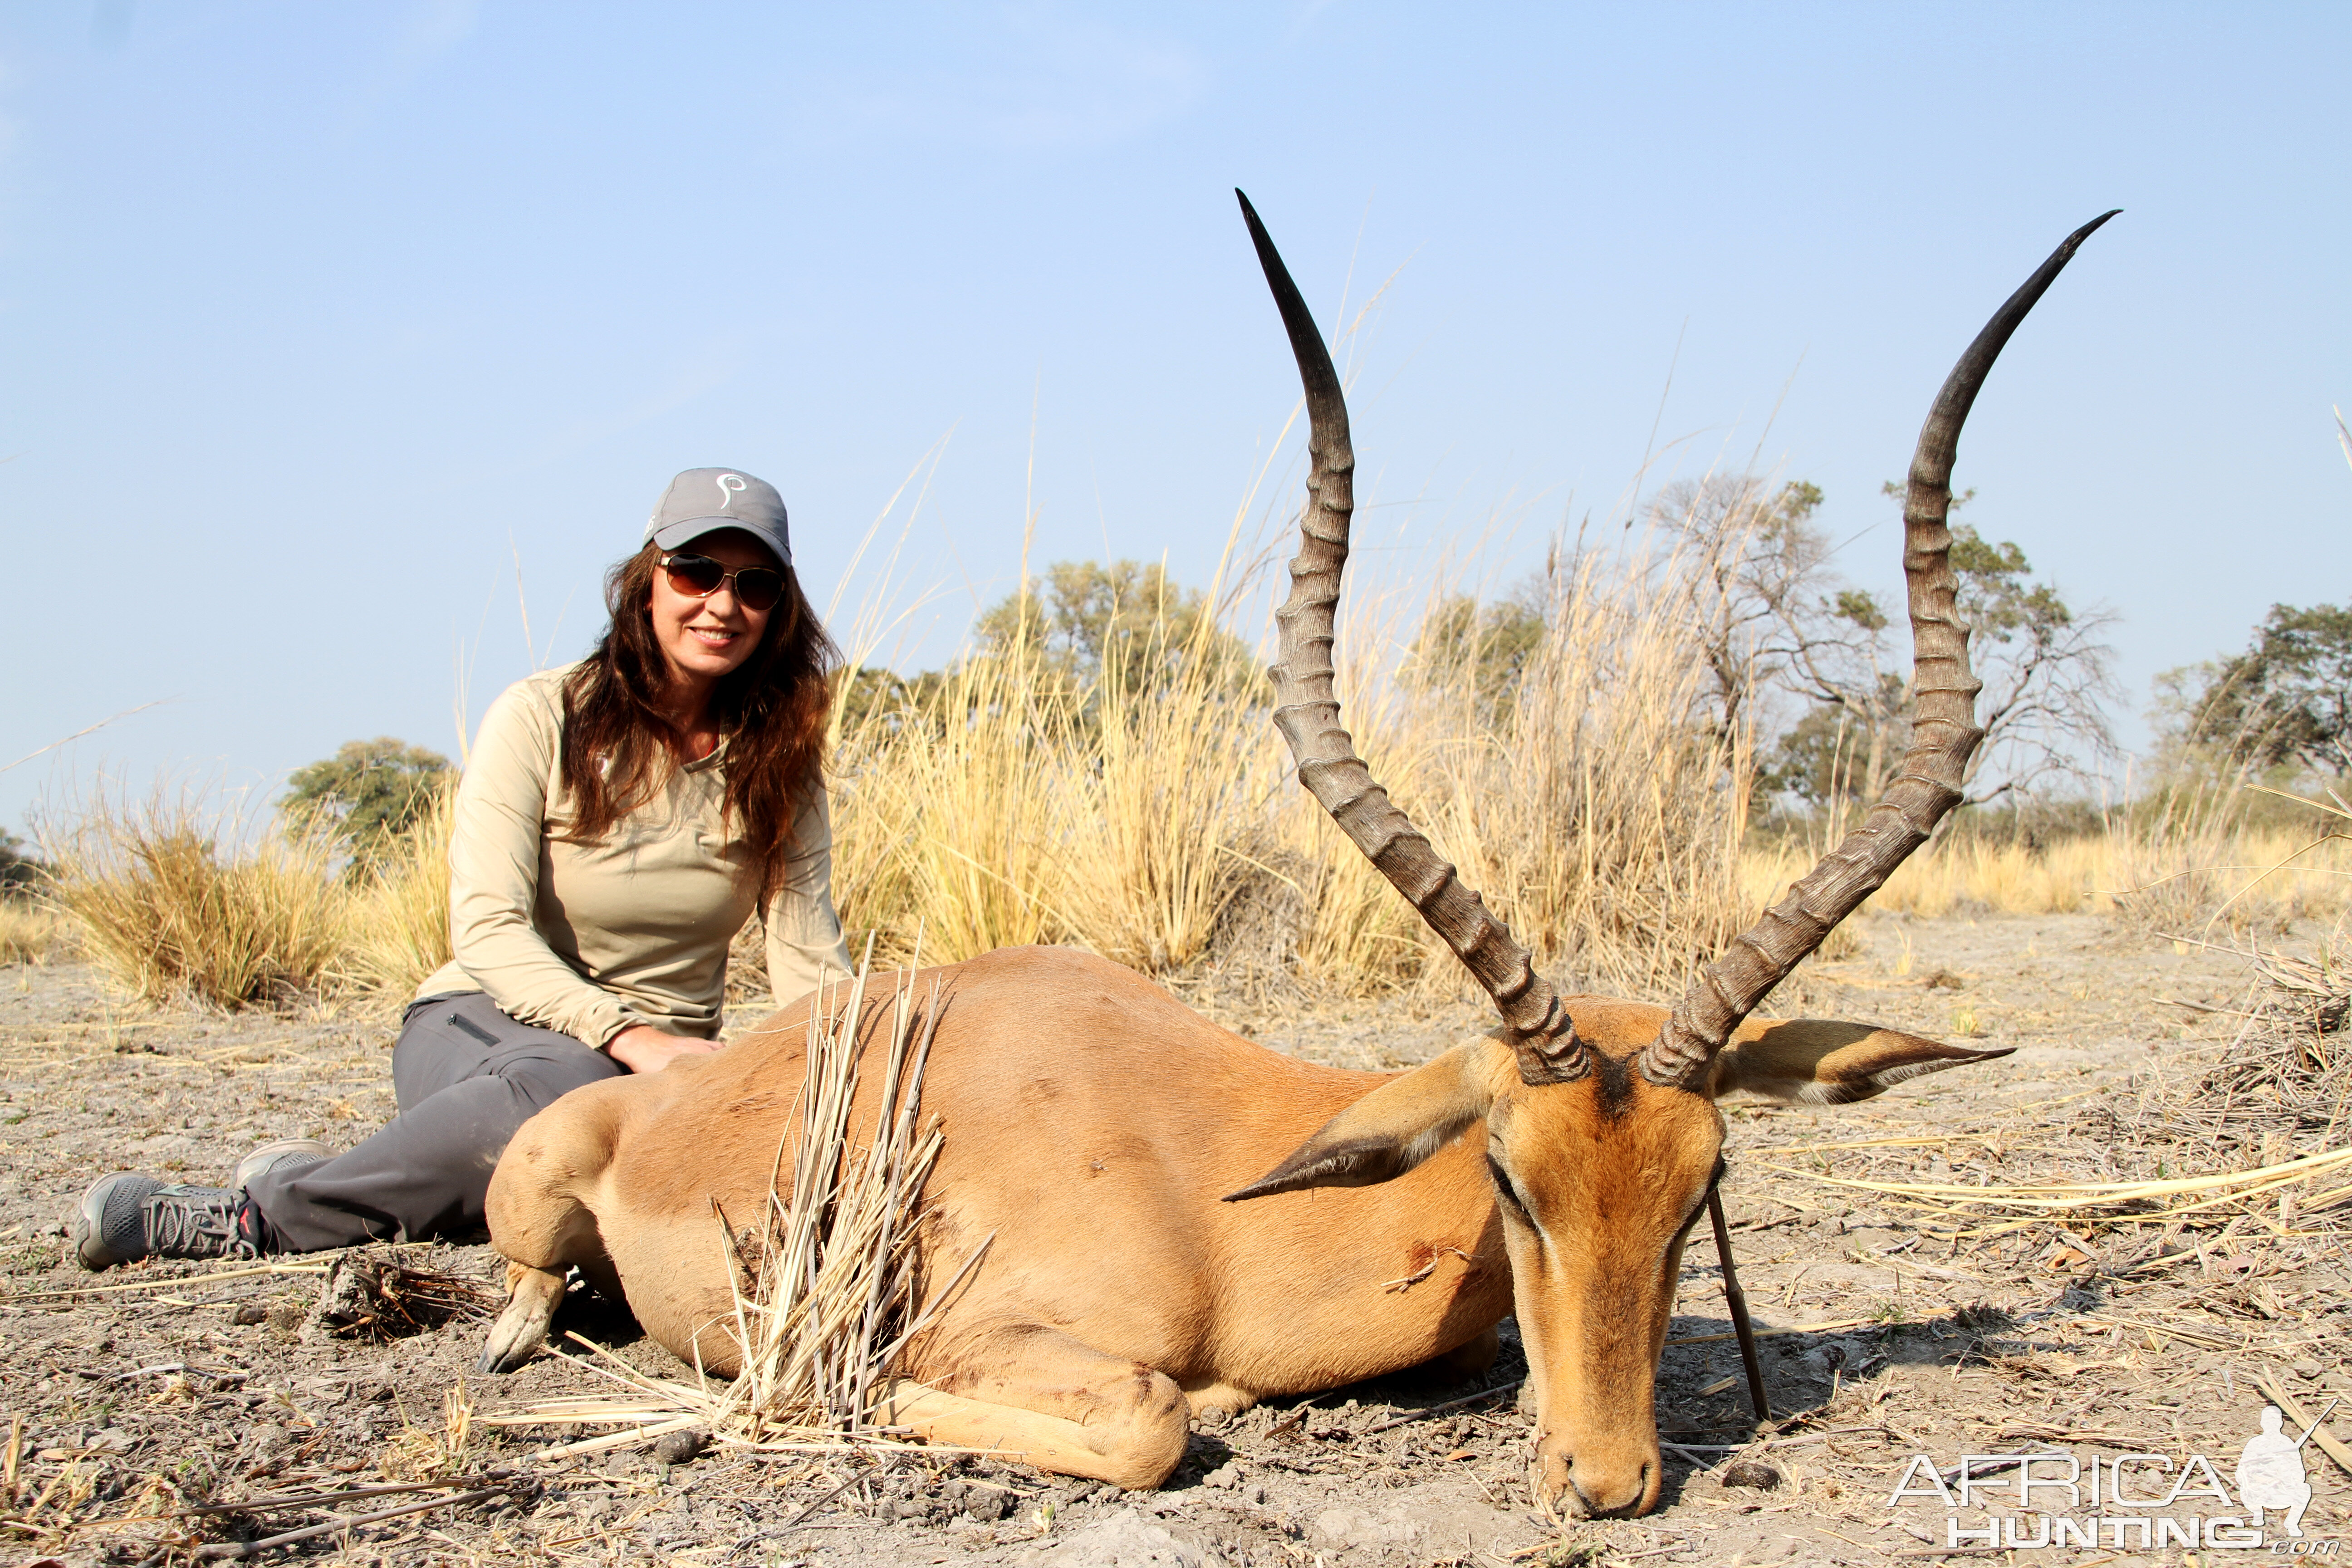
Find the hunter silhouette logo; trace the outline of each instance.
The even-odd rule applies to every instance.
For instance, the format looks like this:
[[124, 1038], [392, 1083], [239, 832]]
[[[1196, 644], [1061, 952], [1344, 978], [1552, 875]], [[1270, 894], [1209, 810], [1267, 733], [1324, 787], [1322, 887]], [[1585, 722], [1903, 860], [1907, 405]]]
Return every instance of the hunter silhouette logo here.
[[[1914, 1454], [1886, 1502], [1892, 1510], [1909, 1500], [1934, 1500], [1946, 1509], [1944, 1547], [1973, 1549], [2253, 1549], [2264, 1546], [2264, 1513], [2277, 1510], [2282, 1539], [2267, 1544], [2297, 1555], [2335, 1557], [2339, 1541], [2306, 1542], [2301, 1521], [2314, 1496], [2302, 1449], [2341, 1400], [2331, 1400], [2298, 1437], [2288, 1436], [2281, 1409], [2264, 1405], [2258, 1432], [2244, 1444], [2234, 1472], [2234, 1500], [2213, 1462], [2200, 1453], [2175, 1459], [2157, 1452], [2082, 1458], [2061, 1451], [1964, 1455], [1948, 1470], [1927, 1453]], [[1981, 1523], [1964, 1524], [1963, 1510], [1984, 1510]]]
[[2284, 1415], [2275, 1405], [2264, 1405], [2261, 1417], [2261, 1431], [2245, 1444], [2235, 1474], [2241, 1502], [2252, 1513], [2251, 1524], [2259, 1529], [2264, 1509], [2284, 1509], [2283, 1527], [2289, 1538], [2302, 1538], [2301, 1519], [2313, 1496], [2301, 1450], [2338, 1401], [2333, 1400], [2299, 1438], [2290, 1439], [2283, 1433]]

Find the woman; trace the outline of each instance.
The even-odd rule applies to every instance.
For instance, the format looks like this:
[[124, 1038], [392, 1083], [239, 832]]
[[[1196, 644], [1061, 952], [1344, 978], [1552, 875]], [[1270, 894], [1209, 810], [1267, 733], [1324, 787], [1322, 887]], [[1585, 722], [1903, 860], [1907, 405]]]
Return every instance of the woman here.
[[701, 468], [677, 476], [647, 526], [645, 545], [607, 574], [611, 626], [588, 660], [517, 682], [488, 711], [457, 792], [451, 853], [453, 962], [428, 979], [406, 1011], [393, 1065], [398, 1117], [342, 1155], [308, 1139], [270, 1144], [247, 1158], [226, 1188], [173, 1185], [133, 1173], [102, 1178], [84, 1194], [73, 1228], [79, 1260], [94, 1270], [147, 1257], [249, 1257], [477, 1229], [497, 1157], [523, 1121], [569, 1089], [626, 1072], [657, 1073], [682, 1057], [718, 1050], [729, 944], [753, 909], [764, 910], [772, 992], [782, 1005], [851, 964], [830, 895], [830, 830], [821, 766], [832, 672], [839, 658], [793, 574], [784, 507], [772, 486], [734, 470]]

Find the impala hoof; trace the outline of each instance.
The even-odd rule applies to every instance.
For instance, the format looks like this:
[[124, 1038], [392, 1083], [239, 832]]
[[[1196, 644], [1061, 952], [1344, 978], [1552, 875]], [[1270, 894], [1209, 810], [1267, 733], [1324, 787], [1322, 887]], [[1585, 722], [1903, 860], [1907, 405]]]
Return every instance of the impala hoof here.
[[541, 1342], [535, 1340], [526, 1344], [503, 1348], [495, 1342], [486, 1344], [478, 1359], [477, 1371], [484, 1374], [504, 1374], [519, 1370], [533, 1359]]
[[544, 1342], [554, 1311], [563, 1296], [565, 1282], [562, 1273], [509, 1266], [509, 1301], [488, 1332], [477, 1366], [484, 1374], [512, 1373], [529, 1363]]

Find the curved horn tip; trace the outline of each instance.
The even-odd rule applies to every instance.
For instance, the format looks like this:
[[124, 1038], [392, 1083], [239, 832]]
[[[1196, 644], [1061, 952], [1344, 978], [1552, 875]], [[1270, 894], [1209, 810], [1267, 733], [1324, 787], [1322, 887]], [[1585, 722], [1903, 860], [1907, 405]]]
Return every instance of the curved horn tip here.
[[2067, 237], [2064, 247], [2070, 254], [2088, 237], [2114, 217], [2120, 215], [2124, 209], [2116, 208], [2102, 214], [2079, 227]]

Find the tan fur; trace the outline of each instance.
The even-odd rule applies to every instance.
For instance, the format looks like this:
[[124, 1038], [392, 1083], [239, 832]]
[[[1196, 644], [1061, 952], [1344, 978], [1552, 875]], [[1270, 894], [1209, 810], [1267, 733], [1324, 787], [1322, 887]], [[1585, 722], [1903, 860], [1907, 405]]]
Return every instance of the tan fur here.
[[[937, 1441], [1022, 1453], [1044, 1468], [1134, 1486], [1158, 1485], [1180, 1459], [1192, 1412], [1324, 1389], [1457, 1352], [1491, 1354], [1491, 1328], [1517, 1306], [1538, 1393], [1545, 1489], [1598, 1513], [1649, 1507], [1658, 1488], [1651, 1386], [1670, 1310], [1682, 1237], [1712, 1174], [1722, 1128], [1710, 1099], [1626, 1079], [1617, 1063], [1654, 1035], [1664, 1010], [1598, 998], [1571, 999], [1580, 1032], [1612, 1060], [1590, 1080], [1529, 1089], [1499, 1044], [1475, 1040], [1408, 1074], [1349, 1073], [1283, 1058], [1215, 1026], [1131, 972], [1072, 950], [1027, 947], [933, 971], [943, 1000], [923, 1100], [947, 1133], [928, 1192], [927, 1276], [935, 1289], [992, 1234], [988, 1257], [908, 1355], [893, 1415]], [[721, 1376], [736, 1370], [717, 1206], [737, 1226], [760, 1214], [803, 1068], [805, 1003], [718, 1054], [575, 1090], [523, 1126], [499, 1164], [488, 1198], [492, 1237], [523, 1287], [492, 1334], [484, 1363], [509, 1368], [531, 1352], [556, 1302], [543, 1282], [570, 1264], [612, 1272], [649, 1334]], [[1783, 1091], [1801, 1068], [1829, 1068], [1847, 1098], [1876, 1070], [1979, 1058], [1905, 1035], [1757, 1021], [1742, 1030], [1717, 1084]], [[1389, 1149], [1393, 1179], [1221, 1202], [1274, 1171], [1341, 1145]], [[1529, 1206], [1531, 1222], [1496, 1202], [1490, 1153]]]

